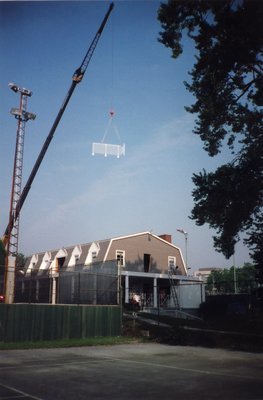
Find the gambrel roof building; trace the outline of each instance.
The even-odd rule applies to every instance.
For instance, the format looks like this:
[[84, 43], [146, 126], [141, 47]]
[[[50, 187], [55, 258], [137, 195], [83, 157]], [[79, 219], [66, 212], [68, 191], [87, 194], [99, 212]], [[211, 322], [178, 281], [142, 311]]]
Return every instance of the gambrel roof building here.
[[[171, 297], [170, 279], [168, 275], [169, 270], [173, 270], [175, 284], [182, 286], [195, 284], [200, 281], [196, 278], [188, 276], [186, 266], [180, 248], [172, 244], [172, 239], [171, 235], [166, 234], [158, 236], [148, 231], [84, 244], [79, 244], [69, 247], [65, 247], [55, 250], [32, 255], [28, 260], [26, 266], [26, 276], [43, 276], [56, 277], [65, 272], [73, 273], [79, 271], [89, 271], [95, 265], [105, 265], [104, 270], [107, 270], [106, 264], [112, 262], [117, 265], [122, 285], [123, 293], [122, 298], [124, 303], [129, 303], [134, 293], [138, 294], [144, 299], [144, 303], [157, 308], [159, 293]], [[200, 304], [200, 286], [197, 290], [198, 295], [197, 301], [191, 294], [192, 300], [190, 305], [186, 299], [185, 294], [181, 296], [181, 302], [180, 307], [193, 308]], [[54, 303], [56, 299], [54, 294], [52, 301]], [[169, 304], [173, 300], [169, 297]]]
[[157, 236], [149, 232], [144, 232], [108, 239], [85, 244], [79, 244], [74, 246], [61, 248], [56, 250], [35, 254], [30, 257], [27, 262], [26, 269], [26, 274], [33, 272], [42, 274], [56, 268], [65, 270], [72, 271], [79, 266], [87, 266], [95, 262], [104, 262], [114, 260], [118, 260], [124, 271], [125, 270], [149, 273], [166, 273], [169, 266], [176, 266], [180, 275], [187, 275], [187, 271], [180, 248], [171, 243], [171, 235], [165, 235]]

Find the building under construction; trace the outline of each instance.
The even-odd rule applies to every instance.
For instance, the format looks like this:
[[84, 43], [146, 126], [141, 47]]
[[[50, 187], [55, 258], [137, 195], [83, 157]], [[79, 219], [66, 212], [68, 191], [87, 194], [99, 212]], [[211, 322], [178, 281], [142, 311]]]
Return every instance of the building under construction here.
[[196, 278], [188, 275], [186, 266], [180, 248], [172, 244], [171, 234], [158, 236], [150, 232], [139, 233], [63, 248], [32, 255], [28, 260], [24, 271], [18, 271], [18, 278], [16, 288], [16, 302], [24, 302], [62, 304], [122, 304], [127, 307], [135, 304], [140, 308], [169, 308], [181, 310], [197, 310], [204, 299], [203, 282]]

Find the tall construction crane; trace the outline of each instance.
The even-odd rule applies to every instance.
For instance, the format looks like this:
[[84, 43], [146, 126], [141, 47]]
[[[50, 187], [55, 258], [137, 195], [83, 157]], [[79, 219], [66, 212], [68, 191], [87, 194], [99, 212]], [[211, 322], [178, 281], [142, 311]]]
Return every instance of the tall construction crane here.
[[[76, 69], [73, 75], [71, 85], [61, 106], [53, 124], [36, 161], [29, 177], [20, 196], [4, 233], [3, 242], [6, 248], [8, 247], [9, 233], [13, 228], [18, 218], [23, 205], [32, 185], [34, 179], [55, 133], [57, 127], [61, 119], [73, 93], [77, 85], [82, 81], [95, 49], [112, 10], [115, 5], [111, 2], [109, 8], [82, 62], [79, 68]], [[15, 274], [9, 274], [10, 270], [16, 269], [13, 265], [9, 265], [7, 260], [5, 274], [5, 303], [13, 303], [14, 299], [14, 293], [13, 289], [10, 290], [14, 285]], [[10, 284], [6, 284], [8, 275], [10, 275], [11, 280]]]

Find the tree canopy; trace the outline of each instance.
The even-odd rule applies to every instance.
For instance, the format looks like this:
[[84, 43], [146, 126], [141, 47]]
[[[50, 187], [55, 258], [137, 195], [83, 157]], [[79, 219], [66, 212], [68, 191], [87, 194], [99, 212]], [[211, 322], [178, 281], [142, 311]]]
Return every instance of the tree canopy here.
[[5, 254], [6, 254], [4, 245], [1, 239], [0, 240], [0, 275], [2, 270], [3, 271], [4, 271], [5, 263]]
[[158, 17], [162, 28], [159, 41], [172, 50], [172, 57], [177, 58], [183, 51], [183, 31], [195, 42], [196, 52], [196, 60], [190, 73], [191, 82], [185, 82], [186, 87], [195, 97], [195, 103], [186, 107], [187, 111], [196, 115], [194, 133], [199, 135], [204, 144], [205, 151], [212, 157], [216, 156], [227, 146], [231, 150], [232, 158], [229, 162], [210, 172], [204, 170], [194, 174], [192, 178], [195, 186], [193, 192], [194, 205], [190, 217], [199, 225], [208, 224], [217, 231], [214, 237], [214, 247], [228, 258], [233, 254], [235, 245], [240, 239], [240, 233], [245, 232], [246, 236], [245, 243], [250, 249], [255, 265], [263, 271], [263, 112], [263, 2], [259, 0], [179, 0], [171, 1], [160, 5]]
[[236, 288], [236, 293], [249, 293], [253, 289], [257, 288], [257, 281], [256, 270], [254, 266], [246, 262], [243, 267], [234, 269], [234, 265], [229, 269], [224, 269], [212, 271], [207, 280], [207, 290], [214, 293], [234, 293]]
[[3, 293], [4, 282], [5, 264], [5, 254], [6, 254], [4, 245], [1, 239], [0, 240], [0, 295], [4, 294]]
[[[5, 263], [6, 251], [3, 243], [1, 239], [0, 240], [0, 275], [3, 275], [4, 273], [5, 267]], [[24, 254], [20, 253], [18, 253], [16, 257], [16, 269], [18, 270], [22, 270], [25, 266], [27, 258], [26, 258]]]

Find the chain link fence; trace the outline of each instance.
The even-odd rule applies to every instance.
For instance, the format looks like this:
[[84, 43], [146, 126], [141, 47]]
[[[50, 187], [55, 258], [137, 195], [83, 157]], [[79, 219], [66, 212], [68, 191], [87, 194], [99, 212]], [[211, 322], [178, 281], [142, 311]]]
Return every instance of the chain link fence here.
[[260, 285], [258, 283], [256, 280], [246, 279], [248, 280], [237, 281], [239, 280], [233, 281], [235, 280], [214, 280], [213, 282], [206, 284], [205, 288], [207, 296], [208, 295], [231, 294], [250, 294], [256, 291]]
[[105, 305], [115, 305], [120, 304], [120, 278], [118, 272], [118, 267], [115, 260], [110, 262], [94, 264], [90, 266], [78, 266], [76, 271], [69, 271], [61, 269], [58, 273], [50, 273], [44, 272], [41, 276], [41, 272], [28, 274], [25, 276], [19, 276], [16, 278], [15, 293], [15, 303], [41, 303], [64, 304], [82, 304]]

